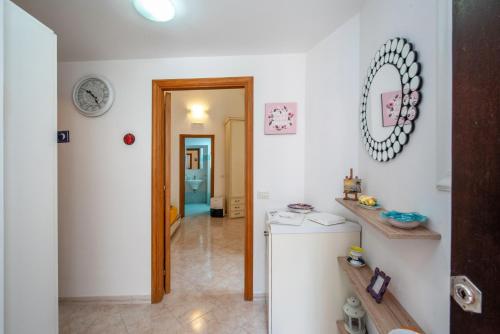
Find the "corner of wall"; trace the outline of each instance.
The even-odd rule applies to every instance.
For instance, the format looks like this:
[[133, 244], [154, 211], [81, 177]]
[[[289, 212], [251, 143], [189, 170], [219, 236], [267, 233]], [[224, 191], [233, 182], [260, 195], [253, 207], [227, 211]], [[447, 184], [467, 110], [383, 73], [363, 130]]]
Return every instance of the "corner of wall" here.
[[306, 56], [306, 99], [307, 107], [305, 167], [305, 200], [312, 203], [318, 210], [335, 211], [340, 209], [334, 202], [334, 198], [341, 193], [342, 179], [351, 167], [357, 170], [358, 158], [357, 140], [358, 136], [357, 114], [359, 79], [359, 51], [360, 15], [356, 14], [309, 51]]
[[4, 186], [3, 182], [4, 178], [4, 172], [3, 168], [4, 164], [4, 144], [3, 140], [4, 136], [3, 124], [4, 114], [4, 1], [0, 0], [0, 238], [1, 242], [0, 251], [0, 324], [0, 334], [4, 334], [4, 292], [5, 288], [4, 275], [5, 262], [4, 257], [5, 236], [4, 231]]

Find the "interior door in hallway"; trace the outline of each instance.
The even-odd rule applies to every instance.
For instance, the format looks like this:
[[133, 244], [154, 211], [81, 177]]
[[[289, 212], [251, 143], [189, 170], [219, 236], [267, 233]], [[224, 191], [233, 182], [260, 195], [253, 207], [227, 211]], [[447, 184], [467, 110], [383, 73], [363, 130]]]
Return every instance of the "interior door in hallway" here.
[[208, 202], [209, 204], [210, 198], [214, 196], [215, 182], [215, 135], [211, 134], [179, 134], [179, 177], [179, 213], [182, 218], [186, 216], [185, 208], [186, 202], [186, 166], [186, 139], [191, 139], [195, 138], [202, 139], [204, 138], [210, 141], [210, 152], [208, 156], [210, 161], [209, 171], [210, 171], [208, 176], [209, 180], [207, 180], [209, 184], [209, 197]]
[[166, 295], [171, 292], [171, 279], [166, 275], [171, 275], [170, 265], [171, 267], [170, 242], [171, 242], [170, 235], [170, 219], [171, 187], [169, 183], [170, 178], [165, 177], [171, 173], [171, 164], [169, 158], [171, 154], [171, 146], [170, 142], [171, 130], [171, 93], [165, 92], [165, 109], [163, 122], [165, 127], [165, 138], [163, 138], [164, 146], [164, 196], [163, 210], [164, 212], [164, 265], [163, 269], [164, 283], [164, 290]]
[[451, 333], [484, 334], [499, 333], [500, 323], [500, 294], [498, 290], [498, 279], [500, 272], [500, 257], [499, 253], [500, 237], [500, 206], [498, 202], [500, 198], [500, 116], [499, 112], [500, 100], [500, 0], [454, 0], [453, 9], [453, 107], [452, 162], [452, 275], [466, 275], [482, 292], [482, 313], [465, 312], [453, 299], [451, 303]]

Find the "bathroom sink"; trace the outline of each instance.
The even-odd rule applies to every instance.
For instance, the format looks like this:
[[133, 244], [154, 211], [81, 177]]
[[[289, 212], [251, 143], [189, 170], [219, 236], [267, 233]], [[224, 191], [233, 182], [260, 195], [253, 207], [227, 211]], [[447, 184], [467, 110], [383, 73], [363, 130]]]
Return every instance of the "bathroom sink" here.
[[200, 186], [203, 181], [204, 180], [196, 179], [188, 179], [190, 180], [185, 180], [189, 185], [193, 191], [194, 191], [198, 190]]

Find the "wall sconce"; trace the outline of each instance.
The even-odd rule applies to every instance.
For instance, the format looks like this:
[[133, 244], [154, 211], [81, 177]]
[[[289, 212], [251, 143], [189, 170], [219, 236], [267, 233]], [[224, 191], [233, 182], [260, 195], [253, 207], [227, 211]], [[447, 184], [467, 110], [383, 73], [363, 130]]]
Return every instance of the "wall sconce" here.
[[202, 105], [198, 104], [195, 104], [190, 107], [190, 119], [192, 123], [197, 124], [201, 124], [205, 123], [206, 118], [208, 117], [206, 113], [206, 107]]

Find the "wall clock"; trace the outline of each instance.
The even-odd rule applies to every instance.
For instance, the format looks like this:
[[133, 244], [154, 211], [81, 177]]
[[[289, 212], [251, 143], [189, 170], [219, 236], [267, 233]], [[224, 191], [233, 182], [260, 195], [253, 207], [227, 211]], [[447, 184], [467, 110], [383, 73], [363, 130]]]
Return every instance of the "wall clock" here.
[[73, 102], [80, 113], [87, 117], [95, 117], [100, 116], [110, 109], [114, 100], [114, 94], [113, 89], [109, 81], [101, 76], [93, 75], [82, 77], [75, 85], [73, 91]]

